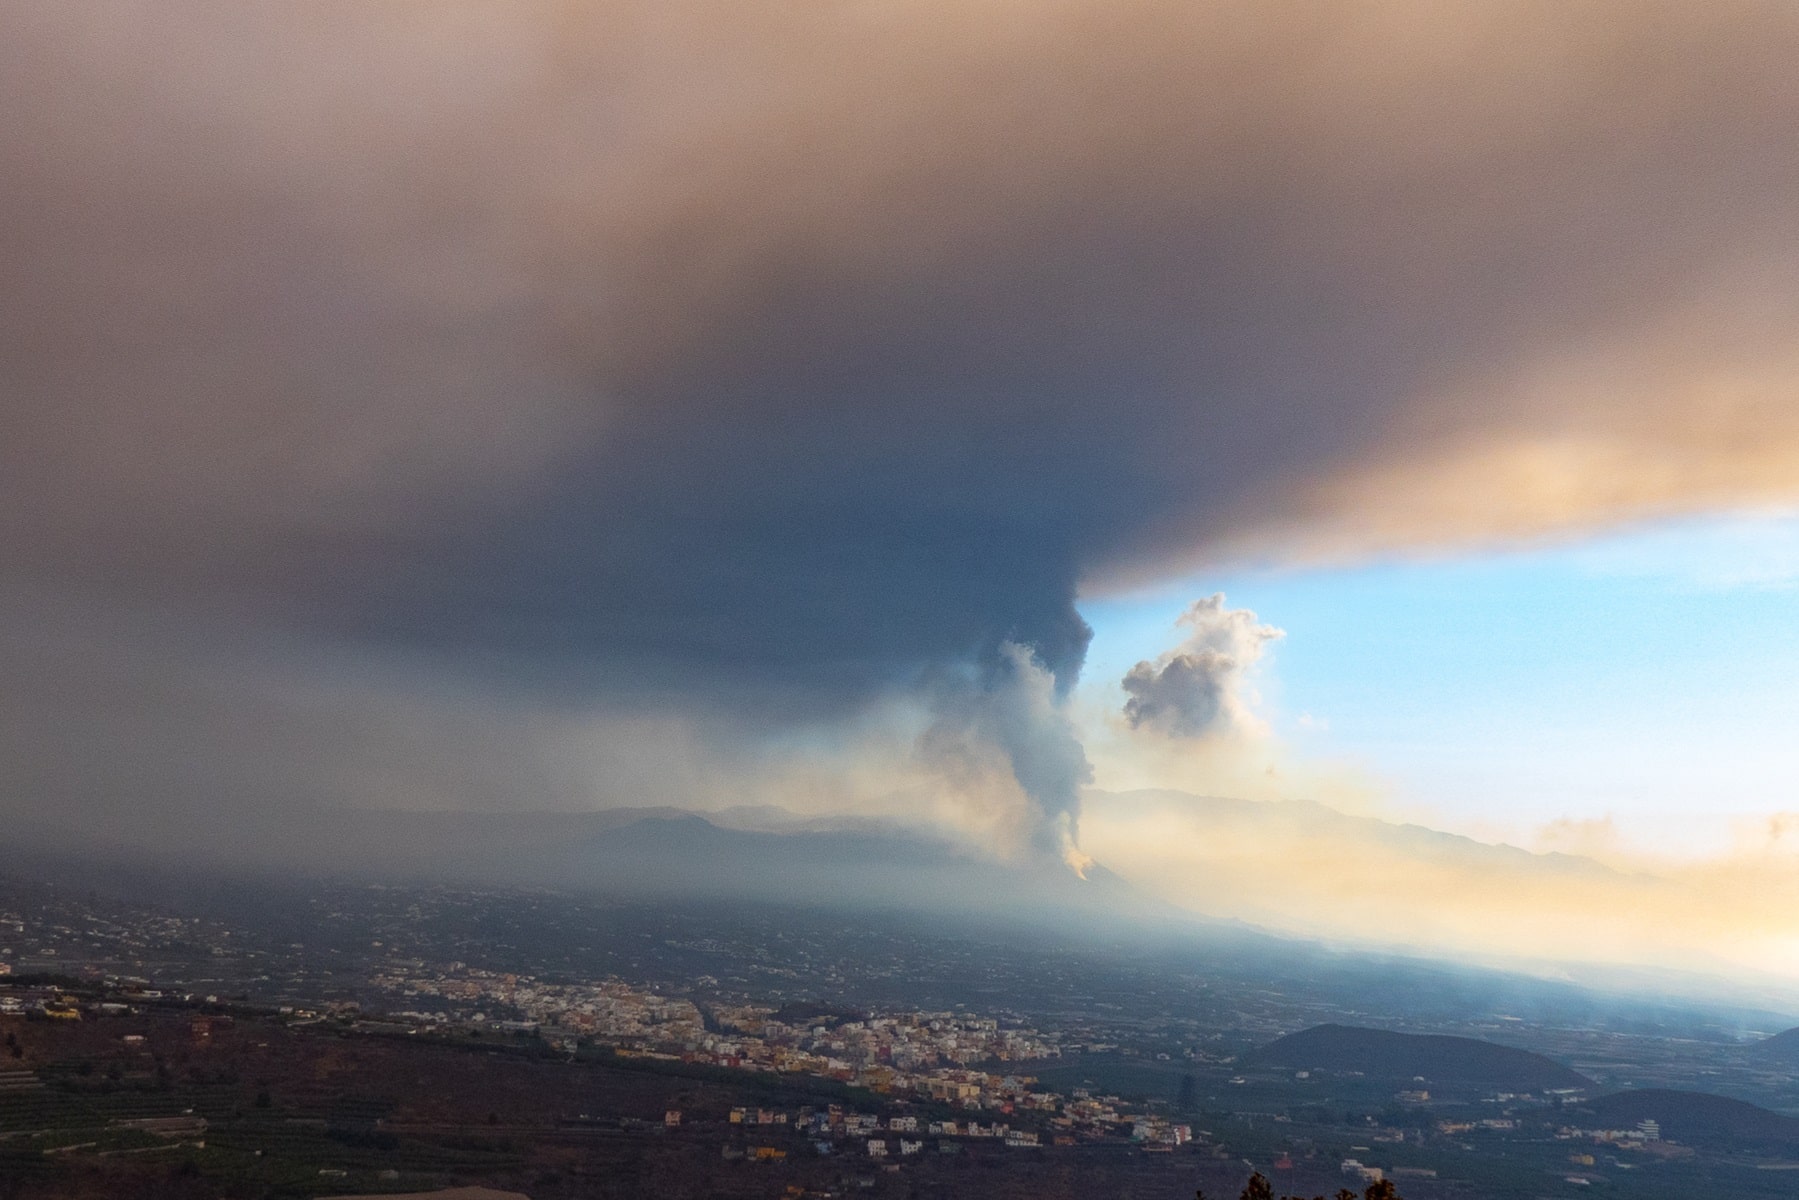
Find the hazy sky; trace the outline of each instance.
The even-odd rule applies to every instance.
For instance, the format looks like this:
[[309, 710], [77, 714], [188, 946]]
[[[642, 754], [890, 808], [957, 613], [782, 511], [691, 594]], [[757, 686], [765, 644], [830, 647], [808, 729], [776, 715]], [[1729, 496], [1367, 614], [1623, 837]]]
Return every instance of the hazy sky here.
[[1716, 518], [1799, 503], [1799, 14], [1787, 3], [1342, 4], [729, 2], [241, 5], [161, 1], [11, 7], [0, 26], [0, 796], [13, 818], [130, 846], [332, 807], [564, 808], [753, 800], [947, 822], [1015, 852], [1081, 862], [1082, 788], [1130, 782], [1321, 798], [1548, 846], [1726, 846], [1718, 813], [1777, 828], [1789, 781], [1789, 527]]

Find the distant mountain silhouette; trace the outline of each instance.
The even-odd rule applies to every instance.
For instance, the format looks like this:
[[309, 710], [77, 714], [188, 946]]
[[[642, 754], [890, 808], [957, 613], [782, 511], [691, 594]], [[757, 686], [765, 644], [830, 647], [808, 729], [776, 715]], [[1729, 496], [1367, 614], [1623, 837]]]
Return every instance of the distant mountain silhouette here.
[[741, 898], [780, 902], [1021, 916], [1049, 924], [1078, 915], [1094, 921], [1165, 919], [1174, 912], [1097, 864], [1082, 879], [1057, 859], [997, 860], [961, 843], [887, 825], [816, 823], [741, 810], [720, 815], [660, 808], [612, 810], [583, 814], [343, 813], [331, 829], [332, 845], [319, 859], [332, 872], [353, 876], [541, 886], [650, 897]]
[[1566, 1110], [1569, 1125], [1626, 1130], [1647, 1119], [1658, 1122], [1663, 1138], [1701, 1148], [1730, 1149], [1757, 1149], [1787, 1152], [1799, 1151], [1799, 1121], [1744, 1101], [1711, 1094], [1667, 1089], [1641, 1089], [1605, 1096]]
[[1167, 789], [1142, 789], [1114, 792], [1091, 789], [1085, 794], [1088, 806], [1138, 815], [1174, 810], [1190, 819], [1192, 827], [1227, 844], [1308, 839], [1355, 847], [1360, 854], [1379, 853], [1394, 862], [1450, 863], [1474, 877], [1488, 875], [1500, 879], [1622, 880], [1632, 878], [1591, 858], [1557, 852], [1536, 852], [1418, 825], [1350, 814], [1309, 799], [1257, 800], [1203, 795]]
[[770, 808], [740, 808], [704, 813], [668, 807], [619, 808], [582, 812], [284, 810], [271, 806], [253, 827], [223, 830], [215, 841], [196, 835], [183, 850], [158, 856], [137, 851], [74, 849], [43, 826], [0, 845], [0, 865], [63, 856], [112, 864], [367, 882], [546, 888], [645, 899], [744, 900], [850, 909], [911, 910], [948, 916], [998, 917], [1057, 927], [1081, 921], [1107, 930], [1150, 923], [1202, 924], [1096, 864], [1080, 878], [1059, 857], [1027, 853], [1011, 857], [965, 838], [869, 819], [807, 817]]
[[1409, 1081], [1421, 1076], [1428, 1086], [1447, 1091], [1507, 1091], [1523, 1093], [1568, 1088], [1595, 1089], [1593, 1081], [1543, 1055], [1470, 1038], [1442, 1035], [1413, 1035], [1373, 1029], [1327, 1024], [1289, 1035], [1241, 1057], [1245, 1065], [1360, 1073], [1374, 1079]]

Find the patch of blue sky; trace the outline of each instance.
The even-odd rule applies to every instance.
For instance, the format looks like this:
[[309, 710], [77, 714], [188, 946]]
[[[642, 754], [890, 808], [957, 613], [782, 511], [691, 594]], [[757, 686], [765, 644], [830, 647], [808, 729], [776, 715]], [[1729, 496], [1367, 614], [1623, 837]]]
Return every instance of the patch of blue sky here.
[[1199, 574], [1131, 595], [1091, 599], [1082, 606], [1096, 633], [1083, 688], [1103, 695], [1130, 666], [1178, 640], [1173, 621], [1192, 598], [1218, 590], [1288, 633], [1265, 662], [1260, 686], [1274, 729], [1297, 753], [1356, 762], [1392, 786], [1399, 800], [1464, 819], [1522, 828], [1566, 816], [1614, 816], [1669, 831], [1709, 827], [1714, 837], [1733, 818], [1799, 807], [1799, 514], [1771, 513], [1666, 522], [1573, 542], [1327, 569], [1238, 570]]

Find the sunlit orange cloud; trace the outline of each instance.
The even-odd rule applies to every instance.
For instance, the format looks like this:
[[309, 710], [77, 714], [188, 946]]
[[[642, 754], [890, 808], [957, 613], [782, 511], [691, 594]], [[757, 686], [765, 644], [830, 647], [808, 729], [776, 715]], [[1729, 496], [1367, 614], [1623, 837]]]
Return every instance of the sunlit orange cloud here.
[[1408, 826], [1346, 816], [1303, 802], [1214, 802], [1170, 792], [1090, 795], [1084, 823], [1086, 844], [1095, 857], [1139, 885], [1189, 910], [1316, 936], [1462, 956], [1505, 957], [1522, 960], [1647, 965], [1721, 973], [1775, 973], [1799, 981], [1799, 856], [1767, 854], [1629, 872], [1567, 855], [1545, 855]]
[[[1255, 489], [1217, 522], [1225, 532], [1196, 561], [1355, 562], [1373, 555], [1426, 554], [1449, 547], [1583, 536], [1610, 525], [1698, 513], [1790, 505], [1799, 475], [1799, 354], [1780, 332], [1799, 326], [1799, 297], [1783, 294], [1754, 262], [1736, 262], [1710, 279], [1652, 298], [1605, 329], [1590, 329], [1536, 355], [1499, 366], [1455, 368], [1406, 392], [1390, 436], [1322, 468], [1309, 479], [1284, 478]], [[1170, 569], [1166, 560], [1114, 580], [1130, 584]]]

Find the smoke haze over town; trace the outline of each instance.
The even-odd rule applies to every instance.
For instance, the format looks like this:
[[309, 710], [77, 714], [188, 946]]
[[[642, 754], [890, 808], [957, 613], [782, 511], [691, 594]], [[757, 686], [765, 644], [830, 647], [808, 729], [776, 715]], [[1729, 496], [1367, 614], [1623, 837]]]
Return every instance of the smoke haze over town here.
[[638, 903], [745, 902], [991, 916], [1086, 939], [1224, 929], [1628, 992], [1799, 1014], [1799, 638], [1799, 13], [1780, 3], [1325, 4], [568, 2], [262, 5], [12, 5], [0, 28], [0, 853], [0, 869], [257, 880], [556, 889]]

